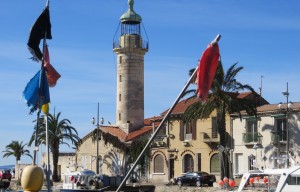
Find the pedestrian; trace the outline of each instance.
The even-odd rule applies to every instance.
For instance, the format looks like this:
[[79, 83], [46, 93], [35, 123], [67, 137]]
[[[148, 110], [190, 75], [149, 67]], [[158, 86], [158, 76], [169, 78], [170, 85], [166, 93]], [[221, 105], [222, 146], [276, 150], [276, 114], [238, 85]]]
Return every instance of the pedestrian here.
[[19, 174], [19, 179], [18, 179], [20, 182], [21, 185], [21, 181], [23, 169], [21, 167]]

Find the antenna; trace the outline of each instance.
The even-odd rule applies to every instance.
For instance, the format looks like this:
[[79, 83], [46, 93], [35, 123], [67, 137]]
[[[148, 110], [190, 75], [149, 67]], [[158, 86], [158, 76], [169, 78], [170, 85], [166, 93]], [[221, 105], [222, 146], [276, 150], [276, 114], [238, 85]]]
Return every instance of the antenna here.
[[260, 94], [259, 103], [261, 106], [262, 98], [262, 78], [265, 76], [261, 76], [260, 85], [259, 89], [260, 93], [258, 94]]

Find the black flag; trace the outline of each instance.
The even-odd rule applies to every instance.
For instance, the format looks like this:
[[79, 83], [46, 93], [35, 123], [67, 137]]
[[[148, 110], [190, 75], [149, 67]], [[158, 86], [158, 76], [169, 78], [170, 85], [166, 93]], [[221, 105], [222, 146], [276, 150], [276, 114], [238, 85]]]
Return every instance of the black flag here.
[[32, 27], [30, 33], [29, 39], [27, 44], [29, 47], [29, 49], [33, 56], [32, 59], [36, 61], [42, 60], [43, 54], [39, 47], [40, 41], [45, 38], [45, 33], [47, 39], [52, 39], [51, 30], [51, 24], [50, 19], [49, 8], [47, 5], [46, 7], [38, 18]]

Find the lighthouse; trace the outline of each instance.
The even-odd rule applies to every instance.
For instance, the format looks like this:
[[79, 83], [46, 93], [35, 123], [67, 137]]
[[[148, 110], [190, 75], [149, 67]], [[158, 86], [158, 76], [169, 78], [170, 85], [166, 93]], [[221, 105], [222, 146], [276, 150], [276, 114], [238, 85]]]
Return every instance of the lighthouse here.
[[144, 56], [148, 49], [148, 41], [143, 40], [141, 32], [141, 24], [142, 20], [141, 16], [134, 11], [134, 0], [128, 0], [128, 10], [120, 18], [120, 34], [113, 43], [113, 50], [116, 54], [117, 60], [117, 80], [116, 103], [116, 125], [123, 130], [127, 134], [139, 128], [143, 127], [144, 123]]

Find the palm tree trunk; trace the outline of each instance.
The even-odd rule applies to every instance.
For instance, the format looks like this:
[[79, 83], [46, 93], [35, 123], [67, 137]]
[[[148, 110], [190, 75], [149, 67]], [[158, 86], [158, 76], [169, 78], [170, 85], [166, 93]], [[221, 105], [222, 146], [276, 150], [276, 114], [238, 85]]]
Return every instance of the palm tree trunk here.
[[59, 180], [58, 176], [58, 172], [57, 168], [58, 166], [59, 150], [59, 145], [60, 144], [56, 145], [52, 148], [53, 158], [53, 173], [52, 178], [54, 182], [58, 182]]
[[225, 115], [225, 111], [221, 109], [217, 111], [217, 118], [218, 130], [220, 137], [220, 144], [221, 148], [219, 149], [223, 148], [225, 150], [220, 150], [220, 154], [219, 158], [220, 162], [220, 178], [222, 179], [225, 177], [229, 177], [228, 172], [228, 160], [227, 155], [225, 151], [226, 145], [226, 130]]

